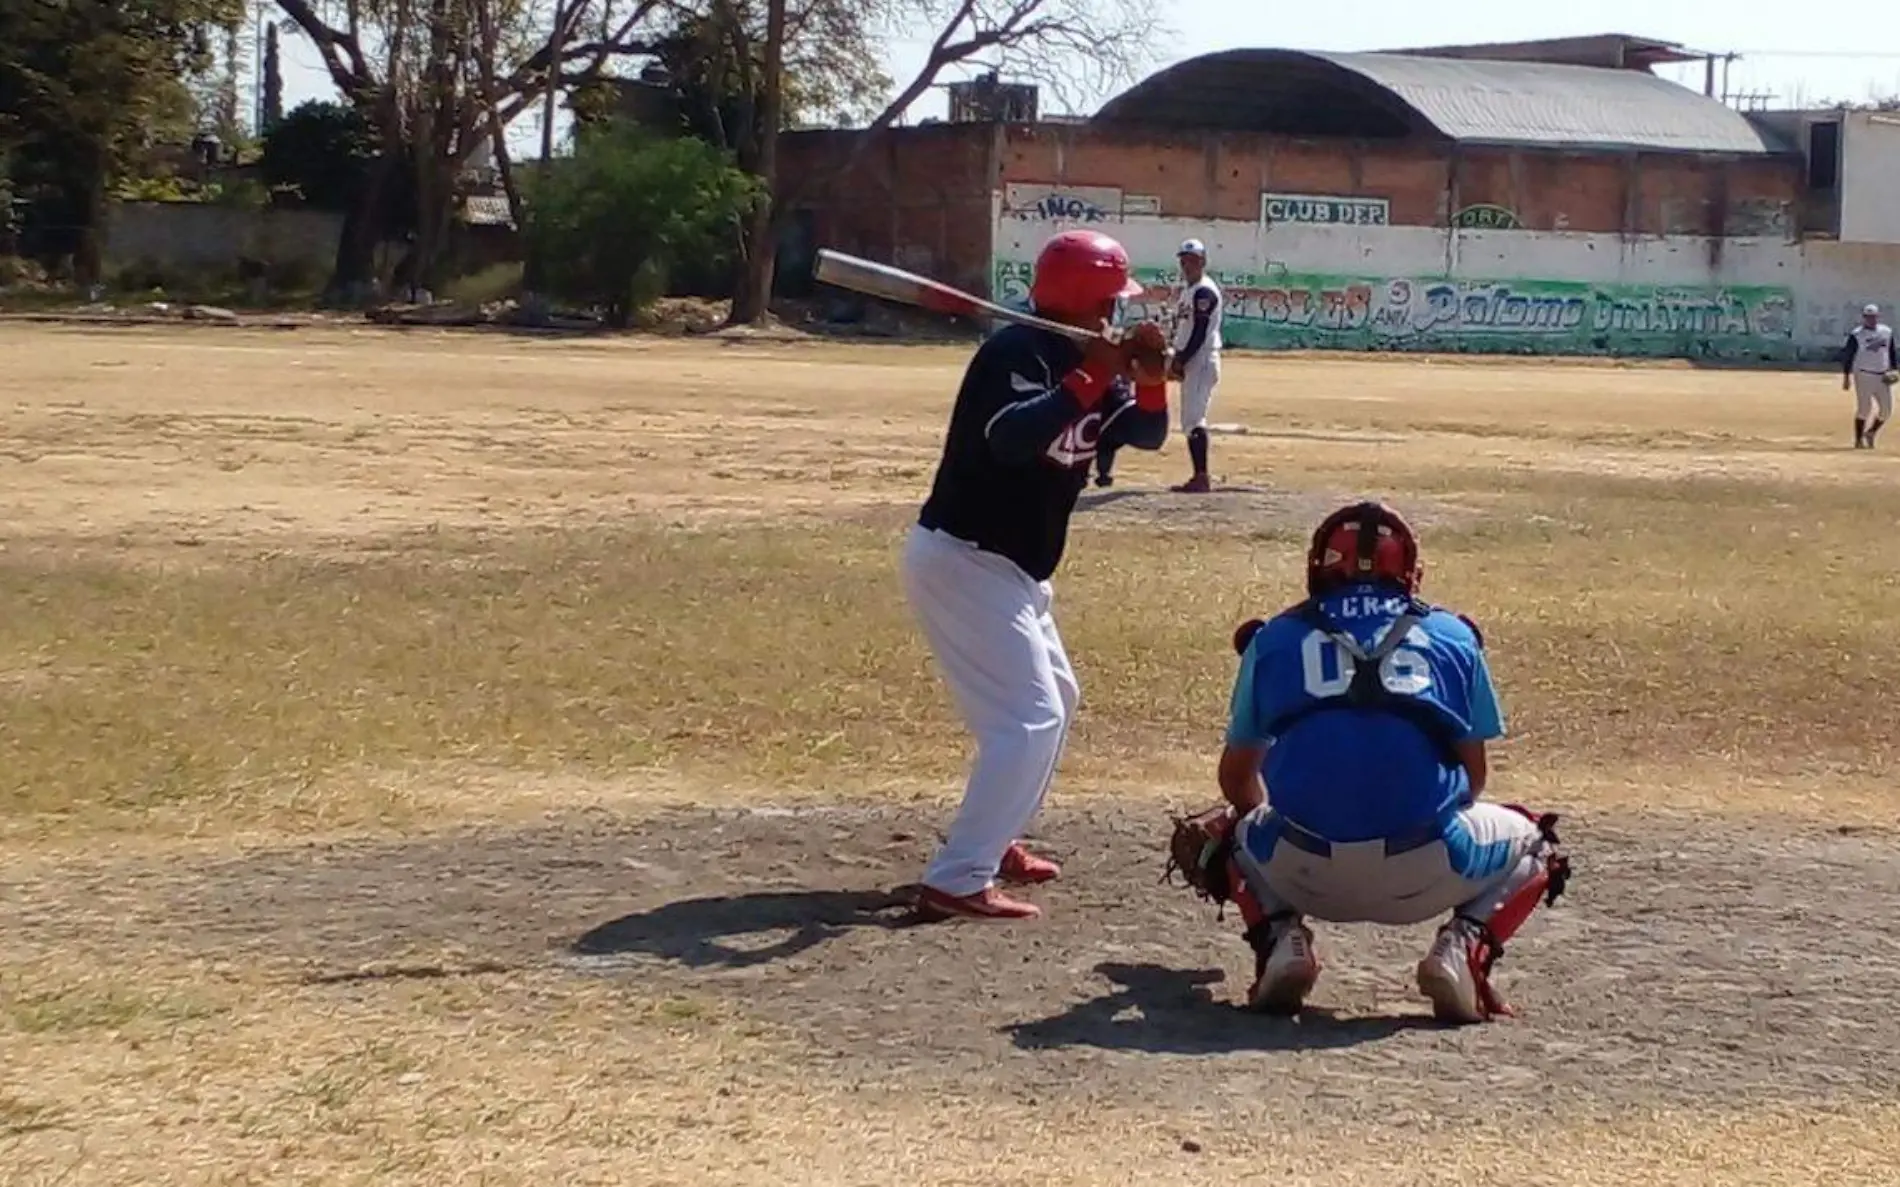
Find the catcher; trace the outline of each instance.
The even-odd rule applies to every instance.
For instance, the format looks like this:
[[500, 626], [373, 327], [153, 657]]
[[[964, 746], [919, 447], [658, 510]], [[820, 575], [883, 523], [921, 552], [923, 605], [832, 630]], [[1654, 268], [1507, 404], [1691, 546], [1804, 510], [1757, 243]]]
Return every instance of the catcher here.
[[1233, 636], [1240, 662], [1219, 778], [1226, 804], [1175, 824], [1170, 863], [1202, 896], [1237, 905], [1257, 961], [1247, 1005], [1267, 1013], [1296, 1013], [1322, 970], [1306, 919], [1410, 926], [1450, 912], [1417, 970], [1417, 984], [1442, 1020], [1470, 1024], [1513, 1012], [1490, 985], [1491, 968], [1540, 901], [1554, 902], [1569, 873], [1554, 831], [1556, 816], [1480, 801], [1487, 775], [1486, 742], [1503, 735], [1503, 724], [1478, 629], [1468, 618], [1417, 600], [1422, 569], [1415, 535], [1400, 514], [1379, 503], [1359, 503], [1333, 512], [1314, 532], [1307, 559], [1307, 600], [1265, 621], [1249, 620]]

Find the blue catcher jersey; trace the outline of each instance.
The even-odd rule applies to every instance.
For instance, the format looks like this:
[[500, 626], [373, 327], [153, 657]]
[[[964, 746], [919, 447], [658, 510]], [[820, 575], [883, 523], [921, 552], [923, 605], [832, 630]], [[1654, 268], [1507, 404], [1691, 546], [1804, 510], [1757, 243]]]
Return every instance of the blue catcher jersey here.
[[1234, 746], [1267, 746], [1262, 770], [1270, 806], [1291, 822], [1323, 837], [1343, 843], [1396, 836], [1444, 818], [1470, 801], [1468, 772], [1447, 754], [1447, 741], [1487, 741], [1503, 735], [1503, 721], [1478, 634], [1462, 618], [1375, 586], [1354, 586], [1320, 599], [1317, 608], [1366, 655], [1374, 656], [1388, 629], [1410, 608], [1423, 615], [1378, 665], [1380, 683], [1396, 706], [1346, 706], [1311, 712], [1317, 702], [1347, 694], [1356, 667], [1353, 657], [1330, 632], [1296, 608], [1271, 618], [1254, 636], [1243, 655], [1232, 698], [1227, 741]]

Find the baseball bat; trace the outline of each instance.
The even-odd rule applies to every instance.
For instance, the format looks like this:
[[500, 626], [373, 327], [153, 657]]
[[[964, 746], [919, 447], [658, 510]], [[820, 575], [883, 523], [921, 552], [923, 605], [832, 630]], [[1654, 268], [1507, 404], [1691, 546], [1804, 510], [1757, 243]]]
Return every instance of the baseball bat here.
[[818, 249], [812, 275], [819, 282], [935, 312], [957, 316], [985, 317], [1037, 327], [1083, 342], [1105, 337], [1113, 342], [1119, 336], [1114, 326], [1096, 330], [1054, 321], [987, 301], [945, 284], [899, 268], [828, 249]]

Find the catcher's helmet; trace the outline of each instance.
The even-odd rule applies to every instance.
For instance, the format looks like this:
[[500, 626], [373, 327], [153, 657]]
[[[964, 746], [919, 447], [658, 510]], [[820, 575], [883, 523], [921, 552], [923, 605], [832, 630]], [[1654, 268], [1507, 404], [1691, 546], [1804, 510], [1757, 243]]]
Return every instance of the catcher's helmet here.
[[1363, 502], [1343, 507], [1326, 517], [1313, 534], [1307, 561], [1307, 590], [1315, 598], [1344, 585], [1372, 582], [1396, 585], [1409, 595], [1416, 593], [1422, 574], [1416, 535], [1398, 512], [1380, 502]]
[[1124, 247], [1115, 239], [1095, 231], [1071, 230], [1058, 233], [1045, 243], [1035, 263], [1030, 295], [1037, 312], [1047, 315], [1096, 315], [1119, 299], [1139, 294], [1143, 287], [1130, 276], [1130, 259]]

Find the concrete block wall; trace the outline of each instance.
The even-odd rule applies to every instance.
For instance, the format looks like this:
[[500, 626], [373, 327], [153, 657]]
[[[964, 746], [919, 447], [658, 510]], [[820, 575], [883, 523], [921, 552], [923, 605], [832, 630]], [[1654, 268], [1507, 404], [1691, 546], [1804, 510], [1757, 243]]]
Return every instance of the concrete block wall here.
[[234, 270], [241, 257], [275, 265], [295, 265], [322, 274], [333, 264], [342, 225], [341, 215], [310, 210], [250, 209], [199, 203], [131, 202], [116, 204], [110, 211], [104, 252], [109, 266], [148, 263], [170, 268]]

